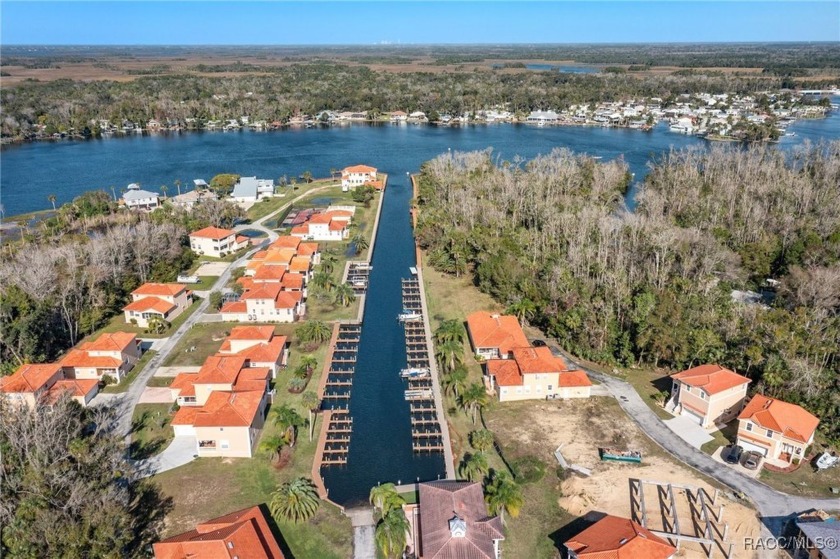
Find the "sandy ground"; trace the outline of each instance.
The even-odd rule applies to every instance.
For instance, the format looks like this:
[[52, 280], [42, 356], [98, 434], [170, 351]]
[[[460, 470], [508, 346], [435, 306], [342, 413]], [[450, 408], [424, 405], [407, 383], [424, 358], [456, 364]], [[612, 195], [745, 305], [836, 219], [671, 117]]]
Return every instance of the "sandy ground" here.
[[213, 261], [204, 262], [199, 266], [194, 275], [199, 276], [219, 276], [230, 266], [230, 262]]
[[[631, 516], [630, 479], [637, 479], [667, 482], [706, 489], [712, 497], [715, 493], [714, 488], [696, 473], [668, 457], [642, 434], [638, 428], [621, 412], [616, 403], [605, 398], [592, 398], [588, 400], [549, 402], [531, 402], [529, 407], [521, 407], [521, 418], [515, 422], [488, 421], [488, 427], [498, 432], [501, 440], [516, 441], [517, 446], [538, 452], [541, 457], [556, 463], [552, 453], [561, 443], [564, 458], [570, 463], [592, 469], [592, 476], [587, 478], [572, 474], [563, 484], [559, 505], [574, 515], [581, 516], [590, 511], [598, 511], [624, 517]], [[755, 511], [730, 499], [721, 490], [716, 503], [725, 507], [722, 519], [729, 525], [728, 542], [734, 543], [732, 558], [753, 557], [742, 550], [744, 536], [758, 536], [760, 527]], [[645, 458], [642, 465], [601, 462], [597, 449], [604, 446], [641, 450]], [[645, 497], [650, 529], [662, 529], [656, 487], [645, 486]], [[675, 495], [682, 533], [693, 535], [689, 506], [684, 492], [678, 490]], [[706, 556], [697, 543], [684, 543], [677, 557], [698, 558]], [[723, 557], [718, 550], [714, 556]]]

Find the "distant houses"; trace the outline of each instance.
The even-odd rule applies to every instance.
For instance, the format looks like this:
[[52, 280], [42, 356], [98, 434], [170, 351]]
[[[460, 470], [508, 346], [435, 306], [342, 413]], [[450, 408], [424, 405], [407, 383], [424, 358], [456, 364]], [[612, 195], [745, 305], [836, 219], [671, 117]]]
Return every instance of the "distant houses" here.
[[59, 362], [47, 364], [25, 364], [19, 367], [12, 375], [5, 377], [0, 377], [0, 392], [10, 403], [34, 407], [38, 402], [47, 403], [55, 401], [65, 393], [69, 393], [71, 397], [85, 407], [98, 392], [99, 381], [94, 379], [76, 379], [68, 376]]
[[141, 210], [150, 211], [160, 206], [159, 196], [158, 193], [142, 190], [138, 184], [133, 183], [128, 186], [126, 191], [122, 197], [125, 207], [130, 210]]
[[349, 227], [356, 208], [352, 206], [343, 206], [341, 207], [330, 207], [325, 211], [311, 214], [305, 222], [292, 228], [290, 234], [303, 240], [312, 241], [341, 241], [349, 238]]
[[234, 231], [210, 226], [189, 234], [190, 246], [191, 250], [197, 254], [220, 258], [248, 246], [249, 238], [238, 234]]
[[263, 198], [274, 196], [275, 190], [274, 180], [270, 179], [258, 179], [255, 177], [241, 177], [234, 187], [231, 197], [235, 202], [248, 203], [253, 203]]
[[126, 322], [142, 327], [148, 327], [150, 319], [157, 318], [169, 322], [175, 319], [187, 309], [192, 302], [192, 297], [184, 285], [169, 283], [146, 283], [131, 292], [132, 302], [123, 308]]

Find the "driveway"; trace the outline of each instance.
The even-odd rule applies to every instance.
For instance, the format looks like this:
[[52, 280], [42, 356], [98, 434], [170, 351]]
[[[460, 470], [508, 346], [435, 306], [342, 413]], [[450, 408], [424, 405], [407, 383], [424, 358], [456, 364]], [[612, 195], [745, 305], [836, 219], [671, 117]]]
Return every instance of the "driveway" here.
[[163, 347], [168, 338], [140, 338], [143, 350], [146, 351], [150, 349], [158, 351]]
[[665, 421], [664, 422], [670, 429], [688, 443], [697, 449], [701, 449], [702, 445], [714, 439], [707, 431], [687, 417], [681, 415]]
[[727, 447], [719, 447], [711, 457], [717, 462], [740, 473], [741, 474], [756, 479], [761, 471], [760, 467], [753, 470], [746, 469], [740, 464], [729, 464], [725, 462], [722, 457], [722, 454]]
[[165, 387], [149, 387], [147, 386], [141, 394], [137, 404], [167, 404], [173, 402], [172, 394], [169, 388]]
[[176, 436], [167, 448], [159, 454], [149, 459], [136, 462], [135, 464], [138, 468], [142, 477], [146, 477], [179, 467], [189, 463], [197, 457], [197, 441], [195, 436]]
[[194, 275], [199, 276], [219, 276], [226, 271], [229, 265], [228, 262], [213, 261], [211, 262], [204, 262], [199, 266]]

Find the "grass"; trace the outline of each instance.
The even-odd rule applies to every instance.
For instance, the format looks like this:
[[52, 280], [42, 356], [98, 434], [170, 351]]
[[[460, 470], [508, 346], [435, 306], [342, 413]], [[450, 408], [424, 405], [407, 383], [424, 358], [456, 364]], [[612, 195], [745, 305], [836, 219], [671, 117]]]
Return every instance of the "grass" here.
[[187, 286], [190, 290], [194, 291], [198, 290], [203, 291], [210, 290], [216, 282], [218, 280], [218, 276], [199, 276], [199, 282], [195, 284], [188, 284]]
[[147, 383], [147, 387], [169, 387], [172, 383], [176, 377], [168, 377], [152, 376]]
[[[838, 498], [830, 491], [831, 487], [840, 487], [840, 466], [817, 472], [813, 462], [801, 465], [796, 471], [786, 473], [772, 472], [763, 467], [759, 475], [759, 480], [782, 492], [797, 496], [821, 498]], [[819, 434], [811, 451], [815, 456], [814, 461], [826, 448], [837, 448], [826, 444]]]
[[[244, 254], [253, 247], [250, 245], [248, 245], [234, 252], [226, 254], [225, 256], [218, 258], [213, 256], [207, 255], [201, 255], [198, 261], [199, 265], [204, 262], [233, 262]], [[196, 265], [196, 270], [198, 267]]]
[[307, 183], [299, 183], [294, 187], [281, 187], [286, 195], [279, 197], [265, 198], [251, 206], [246, 213], [247, 217], [253, 222], [279, 209], [293, 199], [309, 190], [333, 184], [340, 186], [340, 182], [333, 181], [332, 179], [322, 179]]
[[701, 450], [709, 455], [713, 455], [718, 448], [729, 445], [735, 441], [738, 427], [737, 421], [733, 421], [722, 429], [708, 433], [715, 438], [701, 446]]
[[[255, 457], [250, 459], [201, 458], [187, 465], [153, 477], [165, 494], [173, 499], [174, 508], [167, 517], [167, 536], [191, 529], [197, 523], [244, 507], [271, 502], [271, 494], [279, 484], [298, 476], [309, 477], [316, 449], [320, 418], [316, 418], [316, 429], [311, 443], [306, 428], [301, 429], [288, 463], [281, 468], [276, 467], [264, 452], [258, 451]], [[284, 544], [292, 556], [298, 559], [344, 558], [352, 556], [352, 531], [349, 520], [330, 504], [323, 502], [318, 512], [310, 521], [297, 525], [276, 519]], [[286, 383], [305, 352], [292, 344], [288, 368], [278, 375], [274, 407], [285, 403], [290, 405], [305, 417], [309, 416], [301, 404], [301, 395], [288, 393]], [[327, 349], [326, 342], [312, 352], [319, 362], [306, 391], [315, 390], [319, 381]], [[276, 327], [276, 333], [293, 337], [299, 324], [281, 324]], [[279, 434], [279, 429], [270, 422], [271, 414], [261, 437]]]
[[[237, 324], [226, 322], [216, 323], [197, 323], [186, 333], [172, 350], [162, 365], [167, 366], [200, 366], [210, 356], [216, 353], [221, 345], [222, 339]], [[194, 346], [195, 351], [186, 351]]]
[[152, 333], [146, 332], [146, 328], [133, 325], [125, 322], [125, 317], [123, 313], [117, 314], [110, 320], [108, 324], [98, 330], [93, 334], [87, 337], [84, 341], [88, 341], [96, 338], [103, 333], [126, 332], [133, 333], [142, 338], [164, 338], [169, 336], [180, 327], [199, 306], [201, 299], [194, 295], [192, 304], [180, 315], [171, 322], [168, 328], [161, 333]]
[[121, 393], [125, 392], [134, 381], [139, 372], [145, 367], [148, 362], [157, 352], [154, 350], [147, 350], [141, 357], [128, 374], [117, 384], [106, 386], [100, 391], [103, 393], [110, 394]]
[[170, 425], [172, 417], [172, 404], [136, 404], [132, 419], [132, 442], [128, 452], [132, 459], [144, 459], [158, 454], [165, 449], [174, 437], [174, 433]]

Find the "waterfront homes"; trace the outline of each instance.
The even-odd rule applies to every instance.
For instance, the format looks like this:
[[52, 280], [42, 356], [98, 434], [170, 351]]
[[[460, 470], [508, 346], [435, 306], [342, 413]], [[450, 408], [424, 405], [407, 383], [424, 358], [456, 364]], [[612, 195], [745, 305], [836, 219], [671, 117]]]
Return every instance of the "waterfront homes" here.
[[365, 165], [357, 165], [344, 168], [342, 171], [342, 190], [346, 192], [360, 186], [377, 180], [377, 169], [373, 167]]
[[219, 350], [219, 355], [235, 355], [246, 358], [245, 365], [249, 367], [258, 367], [270, 369], [272, 379], [276, 377], [279, 371], [286, 366], [289, 352], [287, 336], [275, 335], [273, 326], [238, 326], [233, 328]]
[[312, 214], [303, 224], [293, 227], [290, 232], [292, 236], [311, 241], [341, 241], [349, 238], [349, 226], [354, 212], [344, 209], [337, 209], [331, 210]]
[[256, 559], [285, 559], [283, 554], [260, 507], [254, 506], [197, 524], [194, 530], [173, 536], [152, 545], [155, 559], [214, 559], [225, 558]]
[[77, 379], [93, 379], [103, 382], [107, 376], [118, 382], [131, 370], [139, 359], [141, 354], [140, 340], [136, 338], [135, 334], [123, 332], [103, 333], [96, 340], [83, 343], [69, 351], [59, 362], [68, 378]]
[[82, 406], [86, 406], [98, 392], [99, 381], [94, 379], [81, 379], [69, 378], [60, 363], [50, 363], [48, 364], [25, 364], [21, 366], [11, 375], [0, 378], [0, 394], [13, 404], [22, 404], [33, 408], [38, 402], [49, 403], [54, 402], [66, 392]]
[[406, 515], [409, 520], [415, 545], [414, 553], [418, 559], [458, 559], [468, 557], [472, 559], [501, 559], [501, 543], [504, 539], [503, 528], [500, 518], [496, 516], [488, 516], [481, 484], [473, 482], [453, 481], [438, 481], [419, 484], [419, 501], [417, 505], [405, 505]]
[[210, 226], [189, 234], [190, 244], [190, 248], [196, 253], [200, 255], [205, 255], [220, 258], [247, 246], [248, 242], [248, 238], [244, 236], [238, 235], [232, 230], [219, 228]]
[[631, 520], [610, 515], [606, 515], [575, 536], [563, 543], [570, 559], [602, 559], [606, 558], [615, 559], [670, 559], [676, 555], [677, 550], [665, 540], [654, 534], [649, 530]]
[[480, 311], [470, 314], [467, 318], [467, 330], [473, 350], [476, 356], [486, 359], [504, 359], [509, 357], [514, 347], [526, 347], [530, 344], [520, 326], [516, 317], [507, 315]]
[[252, 289], [248, 289], [240, 296], [239, 300], [226, 303], [220, 311], [223, 320], [241, 322], [254, 321], [267, 322], [292, 322], [299, 316], [305, 313], [305, 305], [302, 292], [284, 290], [282, 284], [273, 283], [255, 283]]
[[747, 450], [757, 452], [769, 460], [781, 462], [786, 466], [804, 459], [806, 450], [813, 442], [816, 429], [819, 423], [819, 419], [799, 406], [794, 404], [756, 394], [752, 398], [738, 417], [737, 444]]
[[490, 393], [498, 393], [499, 402], [530, 399], [587, 398], [591, 395], [591, 382], [584, 371], [570, 370], [562, 359], [553, 355], [548, 347], [520, 347], [512, 349], [512, 359], [491, 359], [485, 362], [485, 382]]
[[560, 116], [554, 111], [548, 110], [550, 111], [532, 111], [526, 119], [526, 122], [539, 125], [556, 124], [560, 120]]
[[124, 307], [125, 321], [143, 327], [147, 327], [151, 319], [155, 317], [170, 322], [176, 318], [188, 308], [192, 301], [190, 292], [183, 285], [170, 283], [145, 283], [131, 293], [133, 301]]
[[262, 198], [274, 196], [275, 190], [274, 180], [270, 179], [258, 179], [255, 177], [241, 177], [234, 187], [231, 197], [235, 202], [252, 203]]
[[159, 195], [156, 193], [140, 189], [139, 184], [133, 183], [127, 187], [127, 191], [122, 196], [123, 202], [126, 208], [132, 210], [152, 210], [156, 208], [160, 205], [159, 200]]
[[750, 379], [716, 364], [705, 364], [681, 372], [671, 376], [672, 382], [671, 398], [665, 407], [668, 411], [688, 418], [705, 428], [727, 423], [736, 417], [743, 408]]

